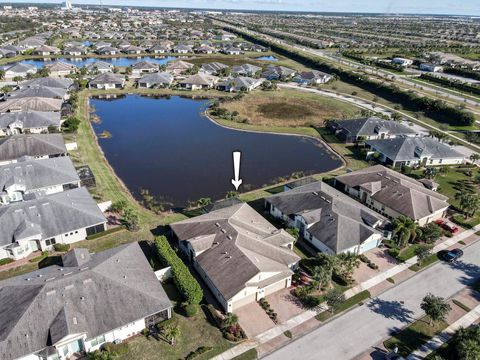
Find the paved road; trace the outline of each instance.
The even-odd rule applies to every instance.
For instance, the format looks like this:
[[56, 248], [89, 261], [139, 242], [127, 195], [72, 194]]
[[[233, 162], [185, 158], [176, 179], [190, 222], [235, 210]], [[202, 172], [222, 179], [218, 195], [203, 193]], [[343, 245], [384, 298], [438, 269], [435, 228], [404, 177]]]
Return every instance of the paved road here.
[[465, 249], [463, 260], [455, 265], [440, 262], [433, 266], [375, 298], [306, 335], [278, 350], [265, 358], [269, 360], [288, 360], [298, 358], [305, 360], [321, 360], [326, 359], [345, 360], [352, 359], [369, 350], [384, 339], [389, 337], [393, 331], [399, 330], [423, 315], [420, 306], [421, 299], [429, 292], [446, 298], [450, 297], [475, 280], [480, 278], [480, 241]]

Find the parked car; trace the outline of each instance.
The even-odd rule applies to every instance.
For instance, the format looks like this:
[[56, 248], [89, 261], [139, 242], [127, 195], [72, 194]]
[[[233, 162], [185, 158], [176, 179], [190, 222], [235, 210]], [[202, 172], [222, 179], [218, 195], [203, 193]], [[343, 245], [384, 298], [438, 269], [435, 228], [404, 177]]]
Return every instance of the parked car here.
[[439, 219], [440, 220], [436, 220], [435, 223], [444, 229], [448, 231], [453, 234], [459, 231], [459, 228], [451, 222]]
[[454, 262], [463, 256], [463, 251], [460, 249], [456, 248], [448, 251], [446, 251], [440, 254], [441, 257], [444, 261], [449, 262], [449, 263]]

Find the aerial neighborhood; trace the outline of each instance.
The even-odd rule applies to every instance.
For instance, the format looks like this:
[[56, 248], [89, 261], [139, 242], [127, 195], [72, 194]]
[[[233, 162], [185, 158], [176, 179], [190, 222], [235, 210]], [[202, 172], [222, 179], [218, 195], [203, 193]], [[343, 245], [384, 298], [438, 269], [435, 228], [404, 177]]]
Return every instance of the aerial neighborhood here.
[[67, 1], [56, 4], [0, 4], [0, 360], [261, 359], [480, 359], [480, 111], [480, 22], [473, 16], [322, 13], [314, 3], [311, 14], [283, 11], [282, 3], [267, 2], [273, 11], [177, 9], [115, 5], [80, 5]]

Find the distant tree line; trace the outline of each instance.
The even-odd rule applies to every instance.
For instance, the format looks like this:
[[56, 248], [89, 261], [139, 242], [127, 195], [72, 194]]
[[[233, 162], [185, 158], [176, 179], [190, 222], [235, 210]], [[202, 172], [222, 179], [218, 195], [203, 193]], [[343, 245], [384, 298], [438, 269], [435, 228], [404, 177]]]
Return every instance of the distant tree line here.
[[365, 90], [392, 102], [399, 103], [406, 109], [412, 111], [422, 111], [427, 116], [439, 122], [455, 126], [469, 126], [473, 124], [475, 120], [473, 114], [464, 110], [449, 105], [442, 101], [416, 95], [413, 92], [400, 90], [397, 86], [379, 82], [372, 80], [368, 77], [354, 72], [336, 67], [335, 65], [323, 62], [319, 57], [302, 53], [285, 46], [263, 38], [258, 38], [242, 31], [227, 26], [223, 29], [238, 34], [248, 41], [270, 47], [273, 51], [290, 58], [306, 66], [335, 75], [344, 82], [357, 86]]

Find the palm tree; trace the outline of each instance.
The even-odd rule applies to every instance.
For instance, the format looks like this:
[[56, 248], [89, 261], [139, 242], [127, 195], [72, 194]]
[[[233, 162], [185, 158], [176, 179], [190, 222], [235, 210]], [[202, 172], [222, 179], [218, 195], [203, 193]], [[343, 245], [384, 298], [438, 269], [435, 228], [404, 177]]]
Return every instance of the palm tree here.
[[181, 331], [179, 326], [177, 325], [179, 324], [171, 324], [173, 325], [166, 326], [163, 331], [164, 335], [173, 347], [175, 345], [176, 341], [177, 338], [181, 335]]
[[403, 247], [410, 241], [415, 240], [416, 235], [416, 231], [417, 225], [412, 219], [402, 215], [400, 215], [394, 220], [393, 225], [394, 226], [393, 235], [397, 240], [397, 246]]
[[476, 212], [480, 207], [480, 197], [478, 194], [472, 193], [463, 193], [458, 197], [459, 203], [459, 207], [462, 211], [464, 214], [464, 218], [472, 217], [474, 216]]
[[0, 70], [0, 79], [3, 79], [5, 76], [5, 70]]
[[225, 328], [227, 328], [236, 325], [238, 322], [238, 317], [236, 314], [232, 313], [227, 313], [222, 323], [222, 327]]
[[328, 268], [319, 266], [314, 266], [313, 271], [312, 278], [316, 281], [317, 285], [317, 290], [320, 290], [320, 288], [329, 286], [330, 285], [331, 277], [331, 272]]

